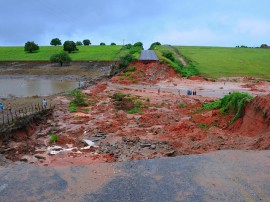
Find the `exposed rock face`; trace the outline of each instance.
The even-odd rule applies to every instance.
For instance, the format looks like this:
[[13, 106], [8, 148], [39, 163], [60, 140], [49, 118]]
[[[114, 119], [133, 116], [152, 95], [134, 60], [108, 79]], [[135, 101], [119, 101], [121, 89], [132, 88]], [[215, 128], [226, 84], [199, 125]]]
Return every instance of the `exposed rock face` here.
[[245, 111], [240, 128], [238, 128], [240, 133], [243, 135], [249, 136], [251, 137], [256, 136], [261, 133], [270, 132], [270, 93], [269, 95], [263, 96], [258, 96], [253, 99], [252, 102], [248, 103], [245, 109]]

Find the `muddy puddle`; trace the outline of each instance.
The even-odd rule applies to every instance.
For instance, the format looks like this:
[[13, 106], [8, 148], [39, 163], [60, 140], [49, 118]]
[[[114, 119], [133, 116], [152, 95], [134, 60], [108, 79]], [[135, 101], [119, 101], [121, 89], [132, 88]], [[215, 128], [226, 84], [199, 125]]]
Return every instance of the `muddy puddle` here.
[[55, 94], [71, 90], [76, 88], [79, 87], [79, 82], [76, 81], [64, 80], [61, 78], [52, 78], [54, 79], [46, 78], [0, 78], [0, 98], [17, 97], [21, 97], [42, 96], [46, 96]]

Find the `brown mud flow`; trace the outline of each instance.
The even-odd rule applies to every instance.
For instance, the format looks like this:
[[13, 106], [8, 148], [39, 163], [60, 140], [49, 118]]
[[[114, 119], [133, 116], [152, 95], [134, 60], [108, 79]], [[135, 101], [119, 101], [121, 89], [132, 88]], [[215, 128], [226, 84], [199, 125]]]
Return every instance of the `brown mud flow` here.
[[[14, 132], [12, 139], [2, 139], [1, 153], [8, 159], [15, 161], [26, 161], [30, 163], [47, 166], [76, 165], [86, 165], [95, 163], [150, 159], [157, 158], [191, 154], [199, 154], [219, 150], [261, 150], [270, 148], [269, 113], [269, 95], [256, 97], [247, 107], [244, 116], [232, 125], [228, 124], [233, 115], [224, 116], [218, 110], [204, 111], [201, 104], [216, 100], [216, 98], [197, 95], [189, 96], [182, 92], [179, 96], [178, 89], [182, 88], [189, 89], [193, 87], [200, 95], [200, 90], [212, 90], [213, 93], [221, 88], [236, 89], [241, 89], [241, 85], [252, 83], [252, 81], [227, 82], [221, 81], [212, 82], [198, 79], [194, 80], [183, 79], [164, 64], [154, 63], [149, 64], [133, 63], [130, 71], [121, 73], [110, 80], [101, 82], [94, 86], [89, 87], [84, 91], [90, 104], [86, 107], [80, 107], [76, 113], [69, 112], [68, 108], [72, 97], [67, 95], [57, 96], [52, 100], [57, 104], [54, 112], [48, 120], [33, 124], [22, 130]], [[270, 84], [261, 82], [258, 88], [269, 92]], [[58, 135], [58, 141], [54, 143], [48, 142], [52, 134]], [[127, 88], [134, 84], [142, 85], [140, 88]], [[252, 127], [250, 123], [261, 123], [260, 127]], [[175, 91], [167, 91], [164, 86], [175, 89]], [[248, 89], [242, 86], [243, 91]], [[160, 87], [160, 93], [157, 92]]]

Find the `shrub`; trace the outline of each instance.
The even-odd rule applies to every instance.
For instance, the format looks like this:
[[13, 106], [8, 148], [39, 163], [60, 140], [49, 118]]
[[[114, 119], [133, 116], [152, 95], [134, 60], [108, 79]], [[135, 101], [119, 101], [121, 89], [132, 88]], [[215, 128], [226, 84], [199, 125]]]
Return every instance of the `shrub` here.
[[58, 136], [56, 134], [52, 134], [49, 139], [49, 142], [52, 143], [59, 141], [58, 140]]
[[101, 46], [105, 46], [106, 44], [103, 42], [100, 43]]
[[250, 94], [246, 93], [236, 92], [231, 93], [233, 94], [226, 95], [221, 99], [216, 101], [209, 104], [203, 104], [203, 107], [208, 110], [215, 109], [220, 109], [220, 111], [224, 114], [233, 113], [235, 114], [230, 123], [232, 123], [242, 116], [245, 105], [245, 104], [253, 98]]
[[204, 129], [209, 129], [209, 126], [208, 126], [204, 124], [198, 123], [197, 126]]
[[132, 44], [127, 44], [121, 49], [131, 49], [132, 48]]
[[111, 98], [114, 100], [114, 104], [116, 108], [116, 109], [120, 110], [124, 110], [131, 114], [137, 113], [141, 113], [142, 103], [142, 101], [138, 99], [135, 99], [137, 98], [126, 94], [119, 93], [115, 93]]
[[134, 108], [130, 110], [129, 109], [128, 113], [131, 114], [141, 113], [141, 109], [139, 108]]
[[85, 101], [86, 95], [84, 94], [79, 94], [75, 96], [75, 98], [70, 102], [72, 103], [76, 106], [82, 106], [80, 107], [88, 106], [88, 104], [86, 100]]
[[186, 103], [184, 102], [180, 102], [178, 105], [179, 108], [185, 108], [186, 107]]
[[199, 75], [199, 72], [197, 68], [193, 67], [186, 66], [188, 67], [185, 67], [180, 70], [181, 74], [181, 76], [189, 78], [191, 76], [195, 75]]
[[71, 62], [71, 59], [67, 53], [63, 51], [63, 52], [56, 54], [52, 55], [50, 58], [50, 62], [60, 63], [59, 64], [61, 65], [59, 66], [63, 66], [64, 63], [68, 63], [67, 64]]
[[120, 93], [115, 93], [114, 95], [113, 93], [112, 99], [114, 99], [116, 101], [121, 101], [128, 95]]
[[136, 67], [134, 66], [132, 66], [127, 69], [128, 72], [132, 72], [135, 71]]
[[138, 47], [134, 46], [130, 49], [129, 53], [131, 54], [140, 53], [142, 49], [140, 46], [136, 46]]
[[78, 95], [76, 94], [81, 94], [82, 93], [81, 90], [77, 89], [74, 89], [70, 91], [70, 94], [74, 96]]
[[134, 104], [136, 108], [141, 108], [142, 104], [142, 101], [140, 100], [135, 100]]
[[69, 105], [68, 110], [73, 113], [73, 112], [77, 112], [78, 111], [76, 105], [75, 107], [74, 103], [71, 102]]
[[70, 102], [70, 106], [74, 105], [74, 106], [78, 107], [77, 106], [85, 107], [83, 106], [88, 106], [88, 103], [86, 99], [86, 95], [81, 92], [81, 90], [75, 89], [76, 90], [72, 90], [71, 93], [71, 94], [76, 97]]
[[155, 42], [153, 43], [152, 43], [149, 49], [150, 50], [154, 50], [156, 46], [160, 46], [162, 44], [159, 42]]
[[121, 58], [120, 61], [119, 67], [122, 69], [125, 69], [134, 59], [131, 54], [127, 54], [127, 55]]
[[167, 51], [163, 51], [165, 52], [162, 52], [162, 56], [163, 56], [172, 61], [174, 61], [174, 57], [172, 52]]

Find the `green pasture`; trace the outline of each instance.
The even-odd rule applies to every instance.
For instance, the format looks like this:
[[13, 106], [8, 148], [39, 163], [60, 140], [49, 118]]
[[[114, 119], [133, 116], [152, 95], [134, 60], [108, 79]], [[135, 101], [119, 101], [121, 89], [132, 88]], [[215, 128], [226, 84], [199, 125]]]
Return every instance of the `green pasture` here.
[[[237, 48], [215, 47], [204, 47], [182, 46], [176, 46], [180, 53], [182, 55], [193, 62], [193, 63], [199, 71], [202, 76], [210, 77], [214, 78], [227, 77], [231, 77], [244, 76], [253, 77], [270, 78], [270, 49], [252, 48]], [[162, 47], [162, 46], [158, 48], [161, 50], [167, 49], [170, 47]]]
[[[49, 61], [50, 57], [54, 54], [63, 51], [63, 46], [40, 46], [38, 51], [34, 53], [28, 53], [24, 51], [24, 46], [18, 47], [0, 47], [0, 61]], [[122, 46], [111, 46], [77, 46], [79, 51], [69, 54], [73, 61], [114, 61], [118, 60], [128, 52], [124, 51], [121, 51]]]

